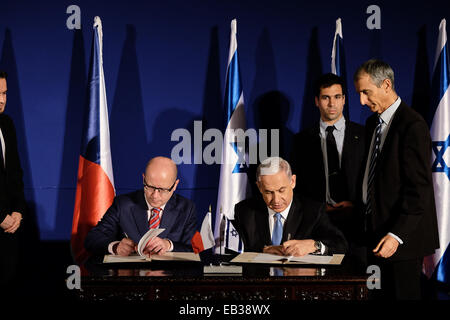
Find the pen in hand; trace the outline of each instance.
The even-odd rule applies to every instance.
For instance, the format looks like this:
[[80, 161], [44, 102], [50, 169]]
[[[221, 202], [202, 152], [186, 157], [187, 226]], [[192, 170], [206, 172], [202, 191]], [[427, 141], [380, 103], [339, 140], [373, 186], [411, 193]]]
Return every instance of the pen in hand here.
[[[288, 260], [286, 262], [290, 261], [291, 257], [292, 259], [293, 257], [294, 256], [291, 255], [287, 256], [286, 260]], [[291, 233], [288, 233], [287, 240], [287, 241], [291, 240]]]
[[[130, 239], [127, 233], [125, 232], [123, 232], [124, 235], [126, 239]], [[134, 251], [137, 252], [138, 251], [137, 248], [137, 244], [134, 244]]]

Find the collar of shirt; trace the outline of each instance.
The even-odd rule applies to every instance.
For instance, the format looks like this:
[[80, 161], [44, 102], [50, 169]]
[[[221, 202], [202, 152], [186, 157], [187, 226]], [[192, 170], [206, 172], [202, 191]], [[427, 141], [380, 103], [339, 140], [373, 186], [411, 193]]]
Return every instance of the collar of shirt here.
[[398, 108], [401, 102], [401, 98], [399, 96], [396, 101], [382, 113], [380, 114], [380, 118], [382, 119], [384, 124], [389, 124]]
[[[336, 133], [341, 133], [343, 134], [345, 130], [345, 125], [346, 121], [344, 116], [343, 116], [333, 125], [335, 126], [335, 130], [333, 131], [334, 135], [336, 131]], [[320, 133], [322, 137], [326, 137], [326, 129], [329, 125], [321, 119], [320, 120]]]
[[[274, 216], [276, 212], [270, 208], [268, 207], [267, 207], [269, 215], [268, 216], [269, 222], [270, 236], [272, 237], [273, 228], [274, 224]], [[281, 212], [280, 212], [282, 219], [281, 217], [281, 221], [284, 228], [284, 224], [287, 218], [292, 204], [292, 199], [291, 201], [287, 208]]]
[[[147, 213], [148, 215], [148, 219], [150, 219], [151, 213], [151, 211], [154, 207], [150, 205], [145, 197], [144, 195], [144, 197], [148, 208]], [[160, 207], [161, 209], [160, 214], [159, 212], [160, 218], [162, 214], [167, 203], [165, 204]]]

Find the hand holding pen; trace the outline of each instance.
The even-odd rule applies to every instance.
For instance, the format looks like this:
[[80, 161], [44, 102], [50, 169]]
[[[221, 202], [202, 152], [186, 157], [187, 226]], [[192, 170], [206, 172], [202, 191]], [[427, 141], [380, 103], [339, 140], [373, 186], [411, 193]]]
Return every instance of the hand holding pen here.
[[122, 239], [117, 245], [115, 249], [113, 249], [116, 254], [122, 256], [128, 256], [136, 251], [136, 245], [133, 240], [132, 241], [124, 231], [124, 236], [126, 237]]

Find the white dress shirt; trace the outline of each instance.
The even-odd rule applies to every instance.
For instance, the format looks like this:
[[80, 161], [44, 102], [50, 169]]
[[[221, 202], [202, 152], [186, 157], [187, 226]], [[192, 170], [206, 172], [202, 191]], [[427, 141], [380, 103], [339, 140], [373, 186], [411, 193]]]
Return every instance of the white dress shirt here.
[[4, 166], [5, 167], [6, 167], [5, 160], [6, 160], [5, 155], [5, 143], [2, 131], [0, 128], [0, 141], [2, 149], [3, 163], [0, 164]]
[[[332, 204], [336, 204], [336, 202], [331, 198], [329, 189], [328, 168], [327, 147], [326, 138], [327, 132], [326, 134], [326, 129], [329, 125], [320, 118], [320, 129], [321, 147], [323, 158], [325, 179], [326, 185], [326, 202]], [[338, 153], [339, 157], [340, 166], [341, 166], [341, 162], [343, 146], [345, 134], [346, 121], [343, 115], [334, 125], [336, 129], [332, 131], [335, 138]]]

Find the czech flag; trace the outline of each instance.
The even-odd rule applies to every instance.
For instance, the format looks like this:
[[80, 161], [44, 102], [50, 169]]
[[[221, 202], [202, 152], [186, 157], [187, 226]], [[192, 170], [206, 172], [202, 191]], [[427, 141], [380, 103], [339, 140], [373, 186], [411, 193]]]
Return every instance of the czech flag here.
[[211, 216], [211, 205], [209, 209], [204, 218], [201, 226], [200, 231], [196, 231], [191, 241], [192, 246], [194, 253], [199, 253], [207, 249], [211, 248], [215, 245], [215, 241], [214, 236], [212, 231]]
[[71, 240], [72, 254], [77, 263], [82, 263], [87, 257], [87, 253], [84, 248], [84, 239], [91, 228], [96, 225], [112, 203], [115, 194], [110, 146], [110, 139], [107, 104], [102, 54], [102, 25], [99, 17], [95, 17], [93, 26], [94, 32], [92, 44], [88, 86], [89, 94], [80, 153], [75, 204], [74, 210]]

